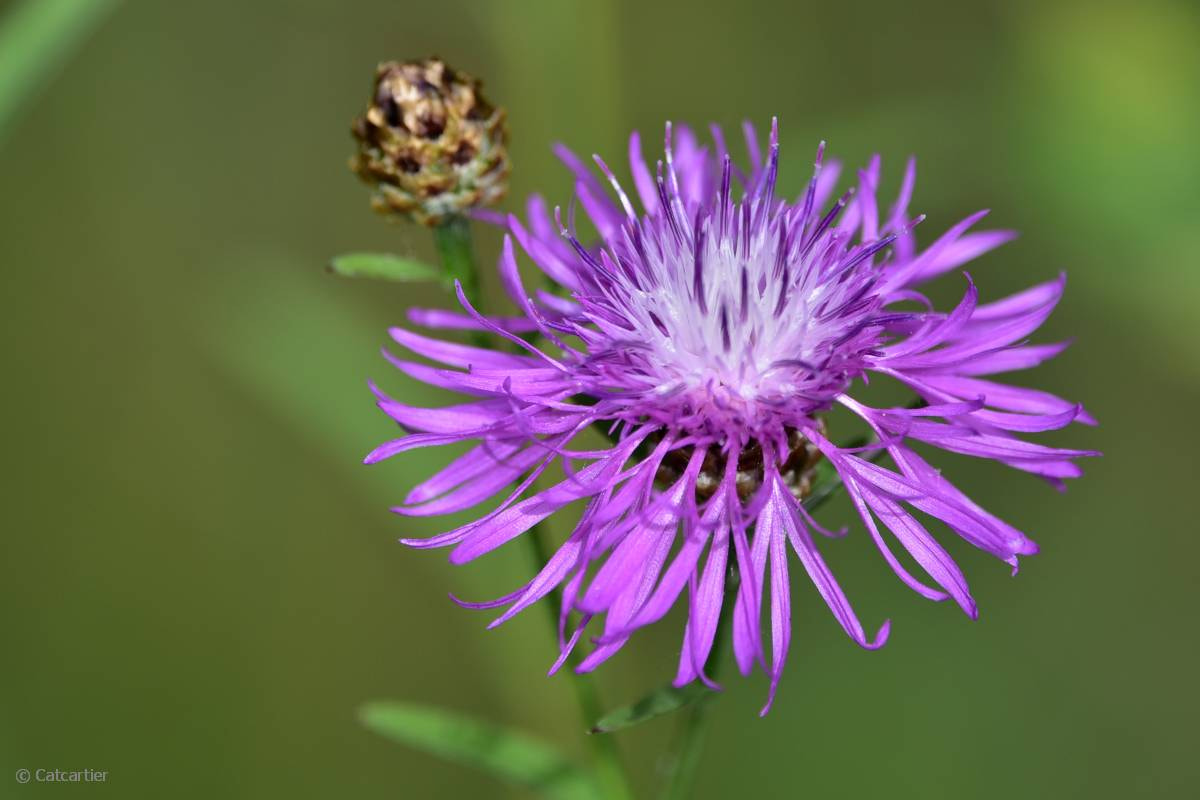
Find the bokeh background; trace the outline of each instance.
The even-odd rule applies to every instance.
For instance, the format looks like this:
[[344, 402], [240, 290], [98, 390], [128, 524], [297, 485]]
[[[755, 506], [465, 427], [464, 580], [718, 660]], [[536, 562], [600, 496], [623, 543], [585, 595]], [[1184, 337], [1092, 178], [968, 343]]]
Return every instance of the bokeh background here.
[[[535, 189], [564, 204], [571, 185], [549, 150], [556, 140], [619, 164], [631, 128], [656, 141], [662, 123], [782, 119], [785, 190], [799, 191], [819, 139], [851, 166], [882, 152], [887, 196], [908, 153], [920, 159], [915, 207], [929, 215], [925, 238], [980, 207], [1023, 236], [972, 267], [987, 298], [1069, 271], [1069, 291], [1040, 340], [1077, 339], [1054, 363], [1019, 378], [1086, 402], [1103, 425], [1064, 432], [1052, 441], [1106, 451], [1064, 497], [1024, 474], [952, 460], [947, 469], [977, 498], [1034, 535], [1044, 550], [1016, 576], [981, 554], [956, 545], [983, 611], [977, 624], [905, 590], [859, 531], [824, 548], [865, 621], [894, 620], [891, 644], [870, 654], [846, 640], [809, 585], [796, 581], [793, 652], [774, 712], [759, 720], [765, 679], [733, 680], [718, 703], [696, 797], [1183, 798], [1198, 783], [1196, 412], [1200, 399], [1195, 313], [1200, 297], [1200, 12], [1193, 3], [1068, 2], [652, 3], [635, 0], [162, 2], [131, 0], [114, 5], [0, 130], [0, 264], [3, 268], [3, 578], [0, 582], [0, 795], [30, 797], [60, 793], [11, 780], [17, 767], [108, 769], [109, 783], [60, 792], [120, 797], [528, 797], [475, 773], [375, 737], [356, 723], [355, 707], [375, 697], [419, 700], [518, 725], [584, 755], [568, 677], [544, 678], [554, 647], [537, 609], [490, 633], [484, 615], [455, 608], [446, 591], [482, 599], [515, 588], [531, 570], [524, 550], [513, 546], [469, 568], [450, 568], [442, 552], [409, 552], [395, 539], [442, 529], [439, 521], [403, 520], [386, 509], [447, 454], [414, 454], [368, 469], [360, 457], [395, 431], [370, 401], [368, 376], [413, 402], [445, 400], [397, 375], [377, 354], [408, 303], [440, 304], [437, 290], [338, 280], [322, 270], [330, 255], [361, 249], [434, 257], [425, 232], [376, 218], [347, 166], [349, 122], [367, 99], [375, 61], [436, 53], [486, 81], [491, 98], [510, 109], [514, 174], [508, 209]], [[610, 706], [629, 701], [673, 676], [680, 619], [640, 634], [599, 676]], [[640, 792], [648, 794], [673, 731], [669, 717], [620, 735]], [[490, 263], [499, 239], [481, 229], [478, 247]], [[850, 519], [842, 501], [826, 507], [825, 520]]]

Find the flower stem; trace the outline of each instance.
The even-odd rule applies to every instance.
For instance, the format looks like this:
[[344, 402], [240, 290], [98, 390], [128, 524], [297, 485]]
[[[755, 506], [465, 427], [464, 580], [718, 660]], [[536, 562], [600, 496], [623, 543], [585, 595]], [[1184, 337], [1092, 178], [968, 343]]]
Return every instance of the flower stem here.
[[[461, 216], [452, 216], [433, 229], [434, 239], [447, 279], [459, 281], [466, 297], [477, 310], [484, 313], [478, 269], [474, 258], [468, 218]], [[629, 800], [633, 797], [623, 765], [616, 739], [611, 736], [589, 736], [599, 788], [605, 800]], [[585, 729], [590, 729], [603, 714], [605, 709], [598, 690], [590, 675], [577, 673], [574, 668], [581, 662], [576, 650], [566, 659]], [[536, 570], [541, 570], [550, 558], [542, 527], [536, 523], [522, 538], [529, 542], [530, 552]], [[558, 610], [561, 606], [561, 594], [556, 587], [544, 600], [554, 639], [558, 639]], [[489, 342], [486, 331], [474, 330], [471, 341], [478, 346], [487, 346]]]
[[[433, 236], [447, 282], [451, 284], [456, 280], [460, 283], [465, 297], [477, 310], [482, 312], [481, 284], [473, 252], [469, 219], [460, 215], [453, 215], [433, 228]], [[471, 343], [478, 347], [486, 347], [489, 343], [486, 331], [475, 329], [470, 332]]]
[[[589, 735], [588, 741], [591, 748], [601, 795], [607, 800], [626, 800], [633, 797], [623, 765], [617, 739], [610, 735]], [[588, 730], [602, 717], [605, 710], [598, 690], [590, 674], [574, 671], [581, 659], [576, 649], [567, 656], [566, 666], [571, 676], [582, 721]], [[527, 533], [525, 537], [530, 543], [535, 569], [540, 570], [548, 561], [549, 555], [541, 527], [535, 524]], [[561, 607], [561, 592], [556, 588], [550, 591], [543, 604], [547, 611], [553, 634], [557, 641], [559, 620], [557, 609]]]
[[[667, 776], [668, 783], [662, 795], [663, 800], [686, 800], [691, 797], [697, 768], [700, 762], [707, 734], [708, 720], [708, 705], [715, 698], [707, 697], [692, 704], [684, 711], [679, 733], [675, 742]], [[723, 659], [724, 645], [731, 619], [739, 579], [735, 568], [731, 568], [726, 588], [726, 598], [714, 637], [713, 645], [705, 665], [705, 674], [714, 681], [718, 676]]]
[[469, 220], [465, 217], [455, 214], [433, 228], [434, 239], [447, 279], [451, 282], [457, 280], [461, 283], [465, 295], [477, 307], [481, 300], [479, 293], [480, 280], [473, 253]]

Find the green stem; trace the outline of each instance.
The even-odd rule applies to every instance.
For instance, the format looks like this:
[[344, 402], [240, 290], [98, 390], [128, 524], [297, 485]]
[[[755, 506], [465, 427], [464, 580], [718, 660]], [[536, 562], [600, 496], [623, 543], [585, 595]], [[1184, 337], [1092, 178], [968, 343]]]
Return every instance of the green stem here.
[[[434, 239], [447, 281], [452, 284], [456, 281], [462, 286], [463, 294], [476, 310], [482, 312], [481, 286], [473, 252], [469, 220], [465, 217], [455, 214], [433, 228]], [[471, 331], [470, 336], [472, 343], [477, 346], [486, 347], [489, 343], [486, 331], [476, 329]]]
[[459, 281], [467, 298], [474, 304], [480, 304], [479, 289], [480, 283], [473, 253], [469, 221], [466, 217], [456, 215], [448, 218], [433, 229], [434, 240], [447, 277], [449, 281]]
[[[704, 698], [692, 704], [685, 710], [674, 746], [667, 777], [668, 783], [662, 796], [663, 800], [686, 800], [691, 797], [697, 768], [700, 762], [706, 739], [709, 720], [708, 709], [711, 698]], [[735, 568], [731, 568], [725, 591], [726, 598], [714, 637], [713, 645], [705, 665], [705, 674], [714, 680], [718, 677], [723, 660], [724, 645], [730, 623], [738, 586], [740, 581]]]
[[[468, 301], [480, 312], [484, 312], [479, 275], [473, 253], [469, 223], [466, 217], [452, 216], [433, 229], [434, 239], [447, 279], [459, 282]], [[623, 765], [616, 739], [611, 736], [589, 736], [597, 778], [604, 800], [629, 800], [633, 797]], [[581, 660], [576, 651], [571, 651], [566, 665], [570, 673], [581, 715], [586, 729], [590, 729], [603, 714], [605, 709], [598, 690], [590, 675], [578, 673], [574, 670]], [[536, 524], [522, 538], [528, 541], [535, 569], [540, 571], [550, 558], [542, 527]], [[561, 606], [561, 593], [554, 588], [541, 603], [546, 607], [554, 640], [558, 638], [558, 610]], [[489, 342], [486, 331], [472, 331], [472, 341], [479, 346], [487, 346]]]
[[[602, 797], [606, 800], [625, 800], [633, 797], [623, 765], [617, 738], [609, 735], [588, 735], [588, 741], [591, 748]], [[582, 721], [588, 730], [603, 716], [605, 709], [598, 690], [590, 674], [574, 671], [582, 659], [576, 649], [571, 651], [565, 665], [571, 676]], [[534, 525], [524, 536], [530, 543], [535, 569], [540, 570], [548, 561], [549, 553], [540, 525]], [[548, 595], [542, 603], [546, 609], [553, 634], [557, 641], [561, 595], [556, 587]]]

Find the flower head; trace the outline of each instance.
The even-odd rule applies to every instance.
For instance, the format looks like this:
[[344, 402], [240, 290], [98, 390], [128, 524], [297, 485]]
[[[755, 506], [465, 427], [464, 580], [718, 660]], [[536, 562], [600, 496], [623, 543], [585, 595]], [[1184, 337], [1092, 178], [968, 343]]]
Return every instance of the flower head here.
[[[405, 542], [415, 547], [453, 546], [451, 561], [464, 563], [503, 545], [576, 500], [586, 502], [579, 523], [535, 579], [508, 596], [473, 607], [506, 606], [501, 623], [562, 585], [561, 646], [565, 657], [595, 617], [605, 619], [580, 670], [590, 670], [615, 653], [636, 629], [660, 619], [684, 593], [690, 610], [675, 683], [702, 679], [723, 604], [733, 603], [733, 650], [743, 674], [759, 663], [770, 676], [773, 700], [790, 640], [789, 547], [847, 635], [866, 649], [884, 644], [889, 623], [868, 634], [822, 557], [817, 540], [834, 534], [818, 525], [803, 505], [822, 458], [837, 472], [874, 544], [901, 580], [928, 599], [955, 601], [970, 618], [977, 613], [964, 576], [918, 516], [939, 521], [965, 540], [1012, 565], [1038, 548], [1026, 535], [979, 507], [913, 450], [913, 443], [992, 460], [1042, 477], [1057, 486], [1081, 473], [1073, 460], [1092, 452], [1047, 447], [1018, 436], [1093, 421], [1076, 403], [984, 377], [1037, 365], [1065, 347], [1024, 343], [1054, 308], [1064, 288], [1062, 277], [996, 302], [981, 304], [969, 275], [962, 300], [949, 312], [937, 312], [918, 287], [1012, 238], [1008, 231], [968, 232], [983, 213], [962, 220], [924, 249], [917, 248], [908, 209], [915, 167], [909, 162], [898, 199], [885, 214], [876, 205], [881, 160], [874, 158], [846, 193], [829, 203], [839, 170], [818, 151], [812, 180], [795, 202], [777, 196], [778, 132], [773, 122], [765, 156], [751, 127], [746, 128], [749, 168], [736, 167], [719, 128], [707, 148], [688, 130], [667, 128], [664, 159], [651, 172], [635, 133], [629, 144], [634, 200], [600, 158], [594, 172], [563, 147], [558, 152], [576, 177], [576, 198], [601, 237], [594, 247], [579, 241], [572, 218], [532, 197], [526, 223], [510, 216], [498, 272], [519, 317], [484, 317], [458, 292], [466, 313], [413, 310], [412, 320], [431, 327], [486, 329], [514, 343], [517, 353], [451, 344], [397, 328], [391, 334], [401, 346], [448, 369], [390, 357], [409, 376], [474, 397], [469, 403], [435, 410], [406, 406], [377, 391], [381, 408], [412, 433], [374, 450], [368, 462], [417, 447], [472, 440], [479, 444], [409, 493], [401, 515], [443, 514], [474, 507], [517, 482], [495, 509], [446, 534]], [[869, 376], [900, 382], [918, 401], [904, 407], [874, 407], [855, 397]], [[840, 405], [861, 419], [873, 439], [857, 446], [834, 445], [823, 414]], [[519, 273], [514, 240], [557, 289], [528, 291]], [[611, 446], [582, 450], [576, 438], [594, 424], [605, 427]], [[540, 491], [533, 482], [556, 462], [566, 478]], [[897, 543], [926, 575], [919, 578], [894, 555]], [[763, 605], [769, 605], [770, 647], [761, 634]], [[741, 579], [725, 596], [731, 566]], [[886, 452], [894, 467], [873, 463]]]
[[381, 63], [377, 69], [374, 96], [364, 116], [355, 120], [351, 131], [359, 143], [359, 152], [351, 159], [351, 168], [376, 191], [372, 202], [377, 211], [409, 217], [425, 225], [436, 225], [449, 216], [496, 202], [505, 194], [509, 167], [506, 145], [507, 134], [504, 109], [494, 108], [482, 95], [480, 81], [450, 68], [438, 58], [420, 61]]

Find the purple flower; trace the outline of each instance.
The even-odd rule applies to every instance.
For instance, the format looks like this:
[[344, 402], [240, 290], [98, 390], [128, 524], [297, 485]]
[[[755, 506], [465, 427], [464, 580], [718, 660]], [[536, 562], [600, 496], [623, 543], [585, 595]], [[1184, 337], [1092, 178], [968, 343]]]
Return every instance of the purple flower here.
[[[824, 211], [839, 172], [818, 150], [812, 180], [794, 203], [777, 197], [778, 132], [773, 122], [765, 160], [752, 126], [744, 129], [750, 169], [736, 167], [718, 128], [707, 148], [688, 129], [667, 127], [665, 160], [648, 169], [637, 133], [630, 138], [630, 168], [641, 212], [599, 156], [596, 174], [563, 147], [557, 153], [575, 175], [577, 199], [602, 240], [590, 248], [574, 234], [574, 204], [566, 224], [536, 196], [529, 201], [527, 224], [510, 215], [498, 269], [504, 288], [521, 313], [515, 317], [484, 317], [458, 292], [465, 313], [413, 310], [411, 319], [429, 327], [486, 330], [512, 342], [512, 352], [445, 342], [398, 328], [390, 332], [399, 345], [444, 367], [387, 357], [403, 372], [426, 383], [472, 396], [470, 403], [435, 410], [407, 406], [376, 390], [380, 407], [410, 433], [371, 452], [368, 463], [419, 447], [477, 440], [475, 447], [411, 491], [399, 514], [421, 516], [462, 511], [508, 490], [497, 507], [469, 524], [428, 539], [403, 540], [417, 548], [452, 546], [451, 562], [462, 564], [498, 548], [577, 500], [586, 503], [572, 534], [531, 582], [495, 602], [462, 604], [474, 608], [506, 607], [497, 626], [562, 585], [559, 667], [593, 618], [603, 616], [603, 627], [578, 669], [589, 671], [618, 651], [637, 628], [659, 620], [684, 593], [690, 609], [675, 684], [708, 679], [704, 672], [723, 603], [733, 602], [733, 650], [744, 675], [758, 662], [771, 678], [769, 709], [782, 671], [790, 640], [789, 547], [843, 629], [864, 649], [883, 645], [890, 623], [868, 635], [821, 555], [817, 536], [840, 536], [819, 527], [803, 506], [822, 458], [837, 470], [874, 544], [901, 580], [925, 598], [954, 601], [972, 619], [978, 613], [962, 572], [915, 514], [939, 520], [970, 543], [1012, 565], [1038, 548], [1026, 535], [979, 507], [912, 449], [912, 442], [988, 459], [1040, 476], [1057, 487], [1081, 472], [1074, 459], [1096, 453], [1047, 447], [1018, 436], [1094, 421], [1081, 406], [1047, 393], [996, 382], [985, 376], [1034, 366], [1063, 351], [1065, 344], [1026, 344], [1063, 294], [1063, 277], [981, 306], [969, 275], [961, 302], [948, 313], [936, 311], [918, 287], [1013, 238], [1009, 231], [967, 232], [985, 213], [968, 216], [923, 250], [917, 248], [908, 211], [915, 165], [908, 163], [899, 197], [884, 215], [878, 210], [879, 157], [858, 173], [856, 184]], [[822, 415], [839, 404], [861, 419], [873, 437], [867, 446], [834, 445]], [[920, 402], [904, 407], [871, 407], [854, 396], [875, 375], [907, 386]], [[524, 287], [513, 239], [561, 292]], [[580, 443], [580, 434], [596, 425], [608, 434], [606, 447]], [[548, 489], [533, 484], [553, 464], [565, 475]], [[894, 555], [897, 544], [926, 573], [914, 576]], [[769, 602], [770, 644], [763, 644], [760, 620]], [[741, 581], [726, 599], [726, 578], [734, 564]], [[885, 450], [894, 468], [872, 463]]]

